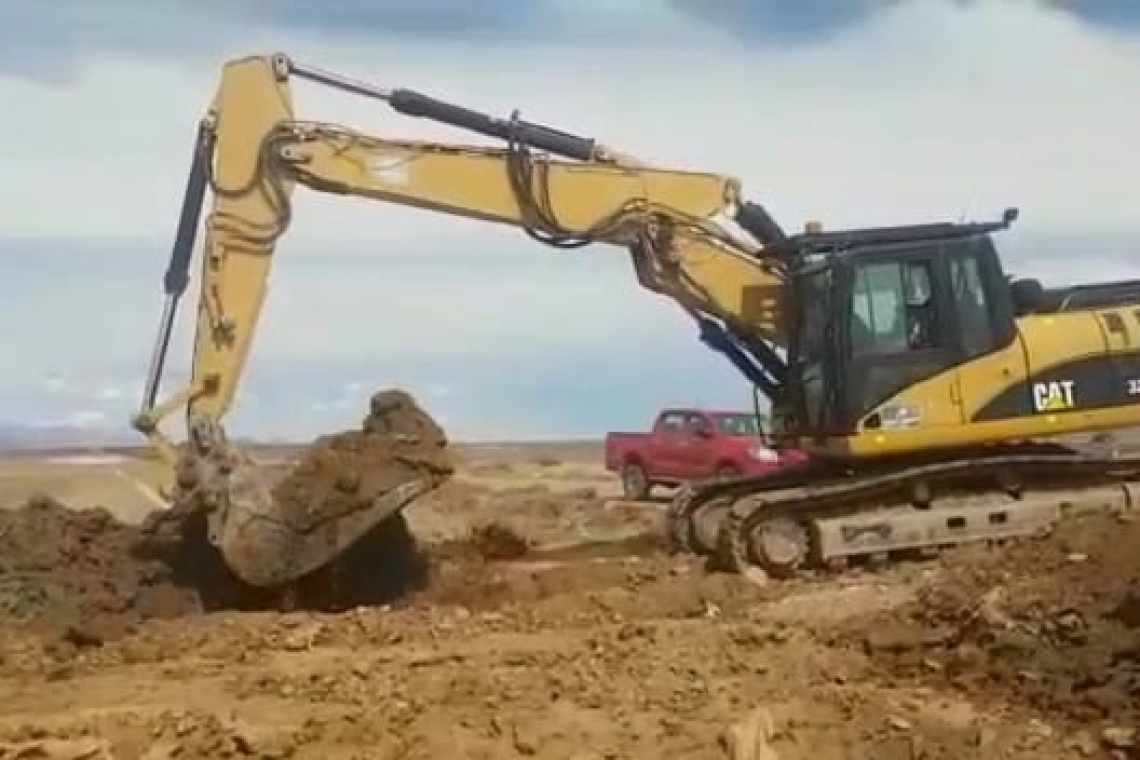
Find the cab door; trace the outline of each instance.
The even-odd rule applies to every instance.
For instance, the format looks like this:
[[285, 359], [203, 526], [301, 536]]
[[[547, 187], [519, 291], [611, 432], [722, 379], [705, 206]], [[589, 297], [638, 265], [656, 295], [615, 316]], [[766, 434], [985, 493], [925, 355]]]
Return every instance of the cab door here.
[[716, 470], [716, 457], [719, 452], [714, 440], [721, 435], [713, 420], [706, 415], [698, 412], [689, 412], [687, 418], [687, 428], [690, 435], [691, 445], [687, 452], [686, 471], [686, 477], [690, 479], [702, 479], [710, 477]]
[[[954, 377], [952, 371], [955, 355], [952, 316], [946, 309], [938, 247], [927, 244], [921, 247], [885, 250], [857, 258], [849, 268], [850, 303], [846, 339], [849, 361], [844, 369], [845, 416], [853, 432], [859, 422], [884, 432], [900, 432], [957, 424], [961, 413], [954, 399]], [[899, 394], [904, 394], [899, 403], [881, 407]]]
[[1029, 359], [1024, 344], [1019, 338], [1009, 294], [1009, 288], [992, 246], [970, 246], [957, 249], [947, 258], [949, 295], [954, 315], [958, 357], [955, 388], [962, 423], [979, 422], [978, 411], [986, 407], [1001, 394], [1007, 394], [1012, 384], [1023, 384], [1029, 368]]
[[680, 410], [668, 410], [661, 414], [650, 440], [648, 463], [651, 477], [666, 479], [684, 478], [689, 449], [691, 445], [690, 436], [686, 428], [686, 413]]

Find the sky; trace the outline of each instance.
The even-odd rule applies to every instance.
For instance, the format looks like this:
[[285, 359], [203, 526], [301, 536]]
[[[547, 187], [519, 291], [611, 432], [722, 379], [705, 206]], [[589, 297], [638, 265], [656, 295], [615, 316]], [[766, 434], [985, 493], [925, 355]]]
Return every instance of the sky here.
[[[403, 86], [505, 118], [516, 107], [524, 118], [585, 135], [655, 164], [732, 174], [789, 229], [818, 218], [829, 228], [994, 217], [1009, 205], [1021, 208], [1021, 221], [997, 240], [1011, 271], [1053, 283], [1140, 277], [1140, 100], [1140, 4], [1105, 0], [1080, 3], [775, 0], [519, 0], [379, 2], [372, 0], [202, 0], [0, 2], [0, 137], [9, 189], [0, 208], [0, 289], [7, 355], [0, 383], [0, 424], [67, 424], [123, 433], [139, 399], [161, 303], [161, 280], [173, 234], [194, 132], [226, 57], [281, 50], [300, 61], [389, 87]], [[725, 360], [699, 344], [695, 329], [674, 304], [639, 289], [623, 251], [598, 245], [566, 253], [535, 244], [517, 230], [299, 189], [293, 227], [279, 245], [271, 290], [248, 374], [228, 425], [235, 434], [294, 439], [357, 423], [371, 390], [396, 384], [413, 392], [459, 438], [581, 436], [644, 427], [663, 404], [747, 408], [751, 390]], [[424, 120], [403, 118], [379, 104], [298, 82], [295, 87], [299, 116], [345, 124], [379, 135], [483, 144], [487, 141]], [[179, 326], [166, 391], [187, 375], [190, 303]]]

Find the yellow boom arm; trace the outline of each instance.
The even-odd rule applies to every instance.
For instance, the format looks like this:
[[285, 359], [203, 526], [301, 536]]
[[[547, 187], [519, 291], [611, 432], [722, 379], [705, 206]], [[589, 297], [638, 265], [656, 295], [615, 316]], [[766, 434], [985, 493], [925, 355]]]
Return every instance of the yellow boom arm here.
[[[386, 90], [293, 63], [284, 54], [234, 59], [225, 65], [215, 100], [200, 126], [175, 247], [166, 279], [167, 298], [142, 408], [134, 423], [172, 463], [178, 454], [157, 425], [185, 404], [191, 436], [215, 437], [234, 398], [250, 350], [265, 297], [275, 244], [290, 223], [290, 197], [297, 182], [320, 192], [354, 195], [448, 214], [521, 227], [538, 240], [564, 248], [599, 241], [628, 249], [642, 286], [672, 298], [699, 320], [710, 316], [765, 345], [782, 345], [779, 320], [782, 277], [778, 261], [763, 255], [762, 245], [721, 223], [737, 214], [742, 202], [739, 181], [722, 175], [648, 167], [588, 140], [520, 120], [497, 120], [405, 90]], [[433, 117], [506, 139], [506, 149], [388, 139], [361, 134], [339, 125], [295, 120], [290, 78], [299, 77], [382, 100], [407, 114]], [[187, 284], [195, 235], [207, 189], [212, 192], [212, 208], [207, 219], [192, 373], [190, 384], [159, 405], [157, 396], [177, 303]], [[569, 159], [550, 157], [551, 152], [574, 156]]]

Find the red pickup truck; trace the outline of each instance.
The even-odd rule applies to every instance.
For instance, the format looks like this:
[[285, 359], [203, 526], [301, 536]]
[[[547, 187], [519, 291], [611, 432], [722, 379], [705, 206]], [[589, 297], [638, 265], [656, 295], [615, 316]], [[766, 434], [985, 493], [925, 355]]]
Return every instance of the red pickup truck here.
[[754, 413], [677, 408], [660, 411], [650, 433], [608, 432], [605, 441], [606, 469], [620, 474], [626, 498], [633, 500], [645, 499], [655, 485], [677, 486], [684, 482], [745, 476], [760, 476], [803, 464], [807, 458], [803, 452], [792, 450], [776, 450], [767, 445], [757, 417]]

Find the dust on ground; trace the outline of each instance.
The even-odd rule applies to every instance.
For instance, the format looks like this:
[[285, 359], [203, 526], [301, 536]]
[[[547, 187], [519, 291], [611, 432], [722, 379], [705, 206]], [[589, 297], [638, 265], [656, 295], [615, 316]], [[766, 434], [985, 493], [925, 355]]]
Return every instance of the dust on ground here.
[[[740, 758], [744, 760], [1128, 757], [1135, 752], [1138, 709], [1135, 591], [1140, 553], [1140, 525], [1111, 515], [1081, 518], [1041, 541], [950, 552], [934, 563], [897, 566], [875, 573], [756, 586], [737, 576], [708, 574], [697, 559], [667, 555], [657, 540], [658, 510], [615, 504], [588, 489], [475, 484], [460, 474], [361, 542], [341, 570], [315, 579], [314, 599], [340, 598], [339, 611], [236, 610], [179, 562], [134, 551], [140, 531], [104, 510], [78, 511], [44, 496], [0, 518], [0, 758], [480, 758]], [[399, 577], [402, 592], [377, 599], [367, 594]]]

